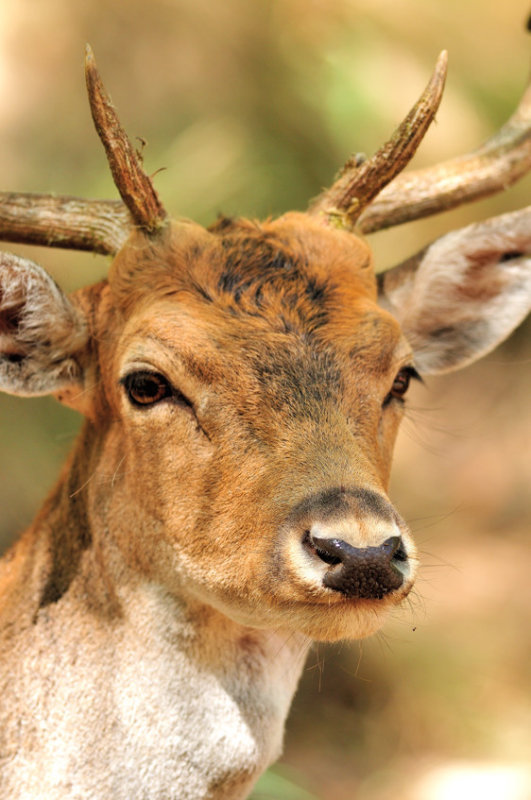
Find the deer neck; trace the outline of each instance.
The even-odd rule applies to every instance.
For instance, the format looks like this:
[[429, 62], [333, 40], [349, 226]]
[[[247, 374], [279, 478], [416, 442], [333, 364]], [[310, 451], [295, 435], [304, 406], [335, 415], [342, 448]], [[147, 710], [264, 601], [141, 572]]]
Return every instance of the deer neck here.
[[[309, 642], [305, 636], [286, 631], [253, 629], [242, 625], [187, 594], [171, 591], [124, 554], [123, 531], [113, 530], [113, 507], [101, 494], [102, 487], [114, 478], [98, 454], [105, 450], [94, 431], [86, 425], [59, 482], [16, 553], [22, 591], [32, 591], [32, 619], [25, 621], [39, 658], [39, 668], [32, 676], [31, 696], [51, 693], [48, 704], [68, 685], [74, 691], [82, 673], [88, 706], [65, 711], [60, 740], [70, 743], [81, 736], [84, 752], [90, 752], [95, 771], [105, 772], [104, 760], [159, 764], [156, 785], [147, 797], [157, 797], [183, 781], [179, 764], [192, 761], [198, 765], [189, 797], [226, 797], [211, 791], [212, 782], [232, 788], [230, 796], [244, 796], [253, 780], [280, 754], [285, 719], [303, 666]], [[89, 711], [99, 718], [98, 737], [84, 719]], [[124, 718], [128, 734], [122, 734]], [[48, 643], [56, 643], [52, 653]]]
[[[66, 464], [59, 480], [32, 527], [36, 560], [41, 562], [37, 570], [39, 607], [35, 612], [63, 604], [85, 606], [84, 612], [117, 624], [133, 624], [137, 631], [142, 618], [152, 632], [158, 630], [161, 636], [183, 644], [191, 635], [199, 649], [211, 652], [218, 659], [223, 650], [217, 637], [228, 646], [231, 639], [245, 650], [254, 642], [273, 642], [274, 653], [284, 639], [293, 643], [293, 648], [298, 654], [307, 637], [294, 635], [292, 631], [264, 630], [250, 628], [230, 619], [181, 585], [178, 579], [170, 580], [164, 571], [154, 570], [141, 506], [126, 508], [131, 492], [120, 494], [120, 452], [109, 453], [106, 447], [107, 431], [99, 435], [90, 423], [86, 423]], [[159, 624], [153, 627], [153, 619], [168, 621], [167, 630]], [[172, 629], [171, 620], [175, 621], [177, 628]], [[151, 535], [155, 541], [162, 537]]]

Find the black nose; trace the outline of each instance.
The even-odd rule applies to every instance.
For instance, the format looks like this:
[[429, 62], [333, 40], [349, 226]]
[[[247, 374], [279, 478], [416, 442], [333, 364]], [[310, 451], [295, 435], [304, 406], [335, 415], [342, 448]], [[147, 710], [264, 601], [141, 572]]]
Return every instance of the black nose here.
[[305, 537], [305, 543], [322, 561], [334, 567], [327, 571], [323, 579], [323, 584], [327, 587], [338, 591], [348, 597], [371, 599], [379, 599], [402, 585], [404, 579], [403, 572], [403, 564], [408, 560], [401, 536], [390, 537], [379, 546], [360, 548], [355, 547], [342, 540], [333, 538], [319, 538], [308, 532]]

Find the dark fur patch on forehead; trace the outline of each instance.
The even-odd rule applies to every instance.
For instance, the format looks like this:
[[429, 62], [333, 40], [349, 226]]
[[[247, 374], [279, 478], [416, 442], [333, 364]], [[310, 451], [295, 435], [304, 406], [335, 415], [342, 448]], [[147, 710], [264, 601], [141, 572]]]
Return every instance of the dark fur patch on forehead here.
[[220, 298], [236, 310], [271, 320], [279, 330], [302, 329], [309, 332], [326, 323], [328, 317], [326, 306], [327, 299], [334, 287], [331, 281], [312, 275], [305, 255], [296, 249], [296, 242], [288, 242], [271, 232], [265, 231], [259, 226], [249, 222], [221, 218], [210, 231], [219, 234], [222, 253], [222, 264], [216, 288]]
[[332, 354], [310, 348], [295, 347], [273, 351], [262, 348], [250, 359], [256, 376], [260, 384], [262, 396], [267, 397], [269, 406], [275, 410], [287, 413], [291, 417], [315, 418], [317, 422], [330, 402], [334, 402], [344, 389], [341, 371]]

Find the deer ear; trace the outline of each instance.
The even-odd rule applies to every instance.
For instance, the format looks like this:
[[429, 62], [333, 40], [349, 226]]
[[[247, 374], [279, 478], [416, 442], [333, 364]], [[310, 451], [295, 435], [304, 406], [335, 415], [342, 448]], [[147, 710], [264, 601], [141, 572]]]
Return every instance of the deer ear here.
[[417, 367], [422, 374], [435, 374], [455, 370], [483, 356], [505, 339], [527, 315], [531, 307], [531, 207], [520, 211], [500, 216], [446, 235], [412, 258], [379, 276], [380, 303], [398, 319], [413, 349]]
[[0, 389], [11, 394], [31, 396], [66, 392], [82, 388], [82, 370], [78, 358], [87, 343], [87, 328], [83, 315], [74, 307], [48, 274], [36, 264], [8, 253], [0, 253]]

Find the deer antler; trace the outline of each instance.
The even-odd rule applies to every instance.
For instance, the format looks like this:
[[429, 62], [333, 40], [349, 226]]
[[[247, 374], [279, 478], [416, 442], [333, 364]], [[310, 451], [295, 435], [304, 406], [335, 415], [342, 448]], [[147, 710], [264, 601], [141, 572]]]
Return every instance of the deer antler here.
[[322, 215], [327, 223], [349, 228], [353, 228], [364, 209], [395, 176], [404, 169], [415, 153], [438, 109], [443, 92], [447, 69], [447, 54], [444, 50], [438, 58], [434, 72], [424, 92], [388, 142], [371, 158], [361, 163], [355, 157], [346, 163], [334, 184], [314, 201], [308, 210], [311, 215]]
[[363, 233], [369, 233], [444, 211], [503, 190], [525, 175], [531, 168], [531, 82], [527, 87], [516, 111], [504, 126], [478, 150], [432, 167], [399, 175], [386, 187], [360, 218], [358, 226]]
[[120, 249], [135, 224], [147, 233], [154, 233], [162, 227], [166, 218], [166, 213], [160, 202], [150, 179], [144, 172], [138, 158], [121, 125], [106, 93], [97, 69], [91, 48], [87, 45], [85, 66], [88, 92], [92, 114], [97, 131], [104, 145], [115, 183], [124, 202], [103, 200], [85, 200], [73, 197], [33, 194], [0, 193], [0, 240], [80, 250], [112, 255]]
[[151, 234], [162, 226], [167, 216], [150, 179], [144, 172], [137, 155], [120, 123], [99, 75], [92, 50], [88, 44], [86, 44], [85, 73], [91, 111], [96, 129], [105, 149], [115, 184], [136, 225]]
[[114, 255], [126, 240], [131, 228], [131, 219], [129, 213], [121, 201], [90, 201], [73, 197], [20, 193], [0, 193], [0, 240], [5, 241], [94, 252], [106, 255]]

